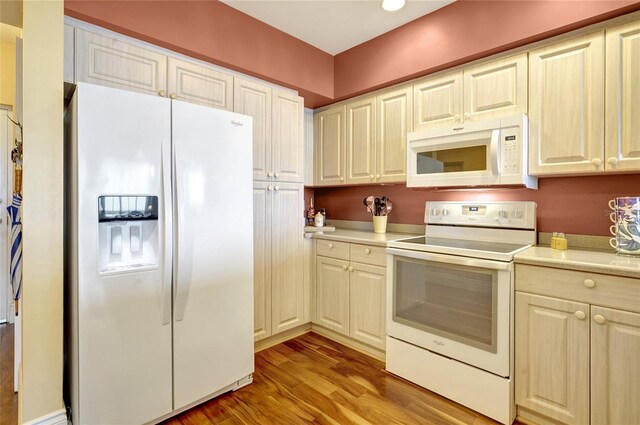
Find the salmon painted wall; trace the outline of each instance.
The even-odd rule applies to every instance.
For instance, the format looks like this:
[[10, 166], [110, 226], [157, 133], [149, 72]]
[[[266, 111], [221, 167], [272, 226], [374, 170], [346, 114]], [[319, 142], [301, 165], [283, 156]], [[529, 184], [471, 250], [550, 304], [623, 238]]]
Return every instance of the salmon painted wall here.
[[196, 58], [298, 90], [308, 106], [331, 102], [333, 98], [334, 83], [333, 78], [333, 56], [228, 6], [216, 0], [165, 0], [161, 1], [137, 0], [122, 1], [116, 0], [65, 0], [66, 15]]
[[371, 215], [363, 204], [363, 198], [369, 195], [389, 197], [393, 203], [393, 210], [388, 219], [389, 223], [424, 224], [424, 202], [429, 201], [464, 201], [468, 200], [481, 201], [513, 200], [518, 201], [536, 201], [538, 208], [538, 230], [544, 232], [558, 231], [572, 234], [609, 235], [609, 217], [608, 200], [620, 196], [640, 196], [640, 174], [632, 175], [571, 177], [539, 179], [539, 190], [520, 189], [449, 191], [433, 191], [422, 189], [409, 189], [402, 185], [374, 186], [362, 186], [338, 188], [315, 188], [314, 193], [315, 208], [326, 208], [328, 219], [371, 221]]
[[459, 0], [454, 3], [335, 56], [335, 99], [344, 99], [376, 89], [425, 75], [553, 36], [640, 9], [640, 2], [615, 0], [601, 1], [584, 0], [562, 1], [519, 0], [515, 1], [493, 0]]

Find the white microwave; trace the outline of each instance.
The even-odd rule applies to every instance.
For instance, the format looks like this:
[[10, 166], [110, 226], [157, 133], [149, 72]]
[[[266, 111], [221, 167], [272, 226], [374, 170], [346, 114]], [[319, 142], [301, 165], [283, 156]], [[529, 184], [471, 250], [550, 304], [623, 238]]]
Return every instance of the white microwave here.
[[438, 188], [461, 187], [489, 187], [493, 186], [522, 187], [537, 189], [537, 178], [528, 175], [528, 120], [526, 114], [517, 115], [494, 120], [459, 124], [455, 126], [422, 131], [408, 134], [407, 161], [407, 187], [429, 187]]

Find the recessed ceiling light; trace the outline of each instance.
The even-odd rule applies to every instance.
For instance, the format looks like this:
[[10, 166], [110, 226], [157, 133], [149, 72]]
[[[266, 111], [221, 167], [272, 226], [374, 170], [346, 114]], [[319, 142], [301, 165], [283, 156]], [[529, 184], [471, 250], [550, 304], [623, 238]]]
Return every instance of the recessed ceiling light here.
[[384, 10], [389, 11], [396, 11], [402, 8], [405, 4], [405, 0], [382, 0], [382, 4], [381, 5]]

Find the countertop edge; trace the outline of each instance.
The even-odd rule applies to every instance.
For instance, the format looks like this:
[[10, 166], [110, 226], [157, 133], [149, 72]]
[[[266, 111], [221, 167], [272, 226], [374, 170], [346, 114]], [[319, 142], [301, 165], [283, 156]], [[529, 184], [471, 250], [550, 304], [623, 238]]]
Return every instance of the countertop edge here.
[[610, 265], [593, 263], [564, 259], [555, 259], [540, 257], [532, 257], [530, 253], [523, 256], [516, 254], [514, 258], [514, 263], [519, 264], [539, 266], [577, 271], [582, 271], [603, 274], [621, 277], [640, 279], [640, 271], [622, 266]]

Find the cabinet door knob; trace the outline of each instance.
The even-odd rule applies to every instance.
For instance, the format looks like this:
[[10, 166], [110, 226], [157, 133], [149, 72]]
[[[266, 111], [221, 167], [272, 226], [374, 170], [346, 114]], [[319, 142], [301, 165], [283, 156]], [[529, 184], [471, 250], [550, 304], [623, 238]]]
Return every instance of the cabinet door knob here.
[[454, 118], [454, 119], [456, 122], [460, 122], [461, 118], [462, 117], [458, 114], [456, 114]]
[[368, 248], [367, 248], [364, 250], [365, 254], [370, 254], [371, 252], [372, 251]]
[[582, 311], [577, 311], [574, 313], [577, 319], [578, 318], [580, 320], [584, 320], [586, 318], [586, 314]]
[[376, 177], [372, 174], [369, 176], [371, 180], [372, 180]]
[[267, 172], [267, 176], [269, 177], [273, 177], [273, 173], [270, 171], [271, 172]]
[[350, 272], [353, 272], [354, 270], [353, 266], [349, 266], [349, 268], [348, 268]]
[[378, 175], [377, 173], [376, 178], [378, 181], [381, 177], [381, 175], [379, 174]]
[[279, 190], [279, 186], [277, 184], [274, 188], [274, 190], [278, 191]]
[[176, 99], [177, 97], [177, 95], [175, 93], [171, 93], [170, 96], [171, 99]]
[[333, 243], [329, 243], [328, 246], [331, 250], [334, 246], [334, 244]]
[[274, 176], [276, 177], [274, 178], [278, 178], [280, 175], [280, 173], [279, 172], [275, 172]]
[[607, 159], [607, 163], [610, 165], [616, 165], [618, 162], [618, 158], [614, 157], [611, 157]]
[[470, 118], [470, 112], [469, 114], [468, 112], [464, 114], [464, 118], [465, 120], [469, 120]]
[[599, 158], [593, 158], [591, 161], [592, 165], [596, 166], [597, 167], [601, 165], [602, 164], [602, 160]]
[[345, 265], [342, 266], [343, 270], [347, 270], [347, 266]]
[[585, 279], [583, 283], [585, 287], [592, 288], [596, 286], [595, 281], [591, 279]]
[[164, 97], [166, 97], [166, 92], [165, 90], [161, 90], [158, 92], [159, 96]]
[[344, 181], [344, 177], [340, 177], [339, 179], [341, 183], [342, 182]]
[[273, 186], [269, 185], [268, 187], [267, 185], [267, 190], [269, 191], [273, 190]]
[[595, 315], [594, 317], [594, 321], [599, 324], [604, 324], [606, 322], [606, 318], [604, 316], [600, 315]]

